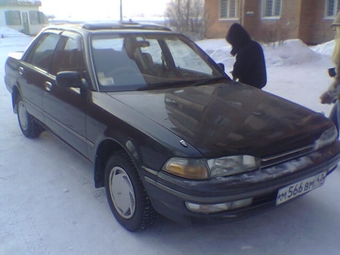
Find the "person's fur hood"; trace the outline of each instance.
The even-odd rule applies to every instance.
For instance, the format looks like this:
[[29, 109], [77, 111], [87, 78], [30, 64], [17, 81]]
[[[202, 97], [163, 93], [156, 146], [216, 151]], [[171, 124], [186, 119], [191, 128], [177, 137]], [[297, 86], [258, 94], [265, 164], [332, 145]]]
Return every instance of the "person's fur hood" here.
[[237, 54], [240, 48], [245, 45], [251, 41], [250, 35], [248, 33], [240, 24], [236, 23], [234, 23], [230, 28], [226, 36], [226, 40], [232, 45], [232, 49], [231, 53], [233, 56]]

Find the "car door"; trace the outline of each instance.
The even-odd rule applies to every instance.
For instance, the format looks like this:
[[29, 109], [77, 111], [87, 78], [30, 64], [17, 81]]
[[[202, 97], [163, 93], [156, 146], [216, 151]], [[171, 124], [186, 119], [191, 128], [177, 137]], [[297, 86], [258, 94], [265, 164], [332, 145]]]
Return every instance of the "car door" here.
[[88, 104], [87, 102], [90, 91], [84, 88], [78, 88], [70, 87], [68, 88], [57, 86], [56, 81], [56, 76], [58, 72], [65, 71], [77, 71], [85, 81], [91, 82], [85, 77], [86, 71], [84, 58], [83, 43], [81, 35], [73, 32], [65, 31], [62, 35], [54, 55], [52, 71], [51, 72], [52, 75], [50, 79], [46, 81], [47, 85], [43, 98], [43, 106], [45, 117], [45, 122], [49, 127], [53, 133], [84, 155], [87, 156], [87, 145], [88, 143], [86, 137], [86, 108]]
[[49, 71], [51, 67], [53, 55], [54, 52], [60, 37], [59, 32], [50, 31], [42, 34], [34, 42], [26, 52], [18, 68], [18, 71], [21, 76], [19, 79], [19, 87], [21, 95], [25, 103], [25, 106], [28, 112], [39, 120], [43, 122], [44, 120], [42, 100], [46, 85], [45, 83], [49, 76]]

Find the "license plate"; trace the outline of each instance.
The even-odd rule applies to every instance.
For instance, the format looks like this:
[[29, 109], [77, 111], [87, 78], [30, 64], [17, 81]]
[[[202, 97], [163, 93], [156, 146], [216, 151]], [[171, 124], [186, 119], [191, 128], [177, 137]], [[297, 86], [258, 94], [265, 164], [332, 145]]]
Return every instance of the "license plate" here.
[[283, 188], [279, 189], [276, 200], [276, 205], [282, 204], [283, 203], [289, 200], [306, 193], [323, 185], [324, 184], [327, 173], [327, 171], [308, 178], [307, 178], [303, 180], [287, 186]]

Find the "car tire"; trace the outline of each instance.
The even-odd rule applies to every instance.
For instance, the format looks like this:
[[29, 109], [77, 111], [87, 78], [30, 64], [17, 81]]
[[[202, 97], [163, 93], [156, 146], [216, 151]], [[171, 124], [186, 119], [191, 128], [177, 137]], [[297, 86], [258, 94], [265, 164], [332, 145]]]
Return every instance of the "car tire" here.
[[39, 137], [43, 129], [36, 121], [33, 116], [32, 116], [27, 112], [24, 101], [22, 99], [20, 95], [17, 100], [17, 114], [19, 125], [21, 130], [24, 135], [25, 136], [29, 138], [35, 138]]
[[157, 214], [151, 203], [134, 164], [126, 152], [117, 152], [110, 157], [106, 165], [105, 174], [105, 186], [107, 198], [112, 212], [116, 219], [123, 227], [132, 232], [143, 230], [152, 225], [157, 220]]

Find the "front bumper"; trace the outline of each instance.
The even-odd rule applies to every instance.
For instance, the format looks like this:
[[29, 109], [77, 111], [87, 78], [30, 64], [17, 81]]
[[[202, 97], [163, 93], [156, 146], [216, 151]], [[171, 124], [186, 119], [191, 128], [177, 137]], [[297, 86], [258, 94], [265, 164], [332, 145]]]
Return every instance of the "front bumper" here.
[[[331, 145], [314, 152], [308, 154], [270, 167], [260, 169], [256, 171], [235, 176], [221, 177], [209, 180], [188, 180], [171, 175], [164, 172], [159, 172], [155, 176], [145, 175], [144, 177], [146, 189], [154, 207], [159, 213], [177, 222], [193, 224], [204, 223], [214, 223], [228, 221], [238, 218], [248, 217], [260, 212], [276, 207], [276, 198], [279, 189], [286, 186], [300, 181], [326, 171], [328, 176], [335, 169], [340, 158], [340, 142], [337, 141]], [[207, 214], [193, 212], [187, 209], [185, 202], [200, 204], [212, 204], [223, 203], [241, 200], [250, 198], [254, 199], [250, 205], [242, 208], [215, 213]]]

